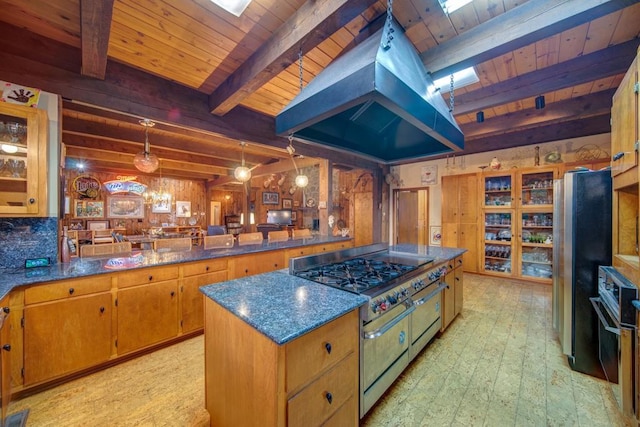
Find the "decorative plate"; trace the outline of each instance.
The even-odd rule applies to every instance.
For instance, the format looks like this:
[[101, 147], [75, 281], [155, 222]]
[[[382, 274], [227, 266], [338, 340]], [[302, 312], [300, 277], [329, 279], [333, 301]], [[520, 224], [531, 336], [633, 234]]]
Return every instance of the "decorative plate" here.
[[316, 203], [315, 199], [313, 198], [308, 198], [306, 202], [307, 207], [315, 207]]

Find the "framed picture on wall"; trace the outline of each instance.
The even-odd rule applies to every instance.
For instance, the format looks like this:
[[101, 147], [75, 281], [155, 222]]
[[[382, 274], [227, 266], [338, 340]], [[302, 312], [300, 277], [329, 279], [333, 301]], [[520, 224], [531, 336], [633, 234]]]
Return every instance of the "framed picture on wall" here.
[[73, 214], [75, 218], [104, 218], [104, 201], [86, 200], [81, 200], [75, 199], [73, 207]]
[[441, 244], [441, 226], [430, 226], [430, 233], [429, 244], [432, 246], [440, 246]]
[[278, 205], [279, 203], [279, 193], [275, 192], [263, 192], [262, 195], [262, 200], [264, 205]]
[[282, 208], [285, 209], [291, 209], [292, 207], [292, 199], [288, 198], [283, 198], [282, 201]]
[[104, 230], [109, 229], [109, 221], [105, 220], [88, 220], [87, 223], [87, 230]]
[[107, 218], [144, 218], [144, 199], [140, 197], [113, 196], [108, 198], [107, 211]]
[[186, 218], [191, 217], [191, 202], [189, 201], [176, 201], [176, 217], [184, 217]]
[[292, 211], [291, 214], [291, 219], [293, 222], [297, 221], [297, 211]]
[[84, 230], [84, 220], [80, 219], [74, 219], [69, 221], [69, 230]]
[[152, 213], [171, 213], [171, 197], [170, 195], [166, 195], [160, 199], [154, 200], [152, 206]]

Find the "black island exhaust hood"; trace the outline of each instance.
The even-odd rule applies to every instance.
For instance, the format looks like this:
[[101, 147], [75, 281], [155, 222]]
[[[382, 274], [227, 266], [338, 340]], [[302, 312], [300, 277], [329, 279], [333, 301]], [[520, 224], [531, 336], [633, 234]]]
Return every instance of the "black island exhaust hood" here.
[[293, 133], [296, 138], [360, 155], [385, 164], [397, 164], [462, 150], [464, 146], [464, 137], [441, 95], [434, 91], [433, 81], [427, 73], [415, 49], [398, 24], [393, 22], [393, 37], [387, 50], [382, 45], [382, 37], [386, 38], [387, 25], [355, 48], [333, 62], [303, 89], [297, 97], [276, 116], [276, 134], [283, 136]]

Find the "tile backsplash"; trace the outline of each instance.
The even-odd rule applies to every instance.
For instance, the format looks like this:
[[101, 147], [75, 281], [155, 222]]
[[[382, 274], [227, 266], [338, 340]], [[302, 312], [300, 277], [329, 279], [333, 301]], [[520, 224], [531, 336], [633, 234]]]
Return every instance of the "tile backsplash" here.
[[0, 268], [13, 268], [24, 267], [26, 258], [34, 258], [49, 257], [52, 263], [56, 263], [58, 255], [58, 235], [57, 231], [58, 223], [58, 218], [53, 217], [51, 218], [0, 218]]

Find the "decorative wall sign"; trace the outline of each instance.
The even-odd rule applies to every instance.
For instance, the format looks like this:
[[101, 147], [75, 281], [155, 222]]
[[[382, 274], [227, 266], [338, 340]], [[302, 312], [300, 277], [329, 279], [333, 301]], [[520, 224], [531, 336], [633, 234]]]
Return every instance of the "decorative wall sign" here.
[[112, 218], [144, 218], [144, 199], [141, 197], [126, 197], [114, 196], [108, 198], [107, 209], [107, 217]]
[[441, 244], [441, 226], [430, 226], [430, 239], [429, 244], [432, 246], [440, 246]]
[[431, 165], [427, 166], [422, 166], [421, 171], [421, 184], [426, 185], [432, 185], [437, 184], [437, 165]]
[[108, 181], [103, 183], [104, 187], [110, 194], [114, 194], [131, 193], [140, 196], [144, 194], [147, 189], [147, 185], [135, 181], [136, 176], [118, 176], [116, 180]]
[[0, 101], [10, 103], [28, 106], [29, 107], [37, 107], [41, 91], [42, 90], [2, 81], [0, 87]]
[[75, 218], [104, 218], [104, 201], [84, 200], [75, 200], [73, 207], [73, 214]]
[[109, 221], [105, 220], [93, 221], [95, 220], [87, 220], [87, 229], [90, 230], [105, 230], [109, 229]]
[[263, 199], [263, 204], [268, 205], [278, 205], [279, 203], [279, 193], [275, 192], [264, 192], [262, 193]]
[[80, 199], [94, 199], [98, 197], [101, 185], [98, 179], [92, 176], [86, 175], [80, 175], [73, 180], [72, 186], [72, 190], [78, 195]]
[[184, 217], [188, 218], [191, 217], [191, 202], [189, 201], [176, 201], [176, 217]]
[[292, 207], [292, 199], [288, 198], [283, 198], [282, 201], [282, 208], [285, 209], [291, 209]]

